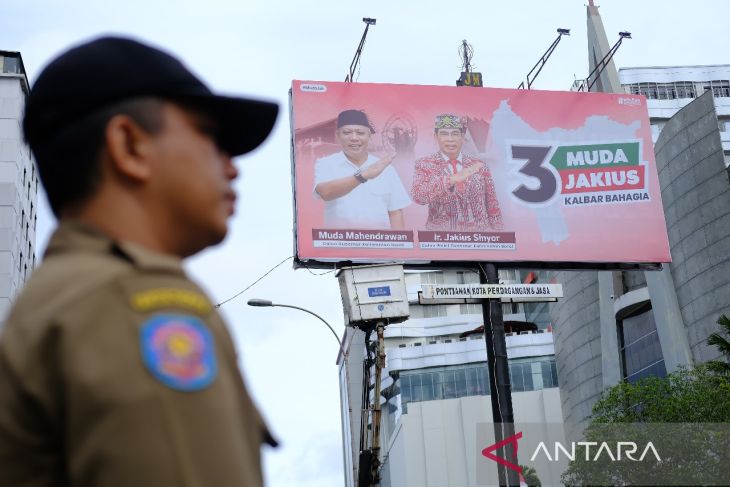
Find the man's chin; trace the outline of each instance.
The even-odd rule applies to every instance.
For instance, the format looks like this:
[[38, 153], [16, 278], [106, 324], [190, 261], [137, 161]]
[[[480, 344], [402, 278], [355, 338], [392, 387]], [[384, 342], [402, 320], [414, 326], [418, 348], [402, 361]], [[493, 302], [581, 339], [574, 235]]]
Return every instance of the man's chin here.
[[201, 232], [189, 248], [184, 250], [181, 256], [183, 258], [192, 256], [208, 248], [219, 244], [224, 241], [228, 233], [228, 225], [223, 225], [225, 226], [210, 229], [208, 232], [204, 233]]

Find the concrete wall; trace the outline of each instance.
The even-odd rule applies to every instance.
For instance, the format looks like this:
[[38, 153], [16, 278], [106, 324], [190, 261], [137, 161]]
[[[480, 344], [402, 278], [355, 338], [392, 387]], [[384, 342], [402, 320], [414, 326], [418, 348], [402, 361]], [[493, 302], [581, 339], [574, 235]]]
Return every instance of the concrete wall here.
[[361, 413], [363, 408], [362, 393], [363, 371], [363, 361], [365, 357], [365, 333], [348, 325], [343, 339], [345, 354], [338, 357], [340, 384], [341, 417], [343, 436], [343, 460], [345, 473], [344, 486], [352, 487], [356, 484], [359, 454]]
[[592, 407], [603, 389], [601, 353], [601, 331], [599, 301], [598, 273], [594, 271], [572, 272], [567, 271], [556, 274], [557, 282], [562, 283], [565, 296], [552, 306], [551, 315], [555, 325], [553, 329], [555, 352], [563, 415], [567, 438], [578, 438], [581, 432], [575, 431], [573, 425], [580, 423], [590, 415]]
[[37, 188], [38, 174], [28, 146], [23, 142], [21, 124], [25, 95], [23, 87], [24, 80], [23, 76], [3, 74], [0, 78], [0, 259], [2, 263], [0, 271], [0, 328], [15, 296], [30, 275], [36, 262], [35, 253], [35, 223], [37, 215]]
[[707, 347], [705, 343], [707, 336], [718, 329], [715, 323], [721, 313], [730, 314], [730, 182], [725, 165], [712, 92], [706, 92], [684, 108], [668, 121], [657, 140], [655, 150], [673, 262], [670, 267], [677, 292], [677, 297], [694, 361], [701, 362], [717, 358], [719, 352], [713, 347]]
[[[587, 419], [604, 386], [601, 337], [601, 304], [606, 309], [606, 299], [614, 294], [613, 290], [599, 285], [598, 271], [560, 272], [550, 276], [563, 285], [564, 297], [549, 308], [554, 325], [553, 329], [556, 359], [566, 436], [570, 439], [579, 439], [582, 433], [575, 425]], [[611, 48], [597, 7], [590, 4], [587, 8], [588, 66], [590, 72]], [[613, 59], [606, 67], [591, 91], [619, 93], [623, 92]], [[636, 287], [642, 285], [640, 276], [630, 276], [629, 284]], [[620, 273], [608, 275], [607, 282], [611, 283], [620, 279]], [[609, 318], [604, 314], [604, 328]], [[613, 355], [610, 360], [616, 361]]]
[[[466, 487], [477, 486], [476, 463], [478, 456], [477, 427], [478, 423], [492, 423], [491, 396], [473, 396], [463, 398], [409, 403], [407, 414], [403, 415], [388, 446], [384, 487]], [[515, 421], [523, 423], [560, 423], [562, 419], [558, 388], [513, 393]], [[544, 485], [555, 485], [548, 481], [559, 477], [560, 472], [538, 472]], [[529, 463], [528, 459], [520, 457], [520, 464]]]

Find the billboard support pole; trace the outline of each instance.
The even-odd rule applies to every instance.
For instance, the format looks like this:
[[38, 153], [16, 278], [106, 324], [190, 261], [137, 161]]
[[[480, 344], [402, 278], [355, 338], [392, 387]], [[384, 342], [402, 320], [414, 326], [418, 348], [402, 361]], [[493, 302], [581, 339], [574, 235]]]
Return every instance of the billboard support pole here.
[[373, 398], [372, 421], [372, 451], [373, 449], [372, 477], [377, 486], [379, 485], [381, 464], [380, 459], [380, 453], [381, 449], [380, 442], [381, 408], [380, 404], [381, 388], [382, 371], [385, 366], [384, 335], [384, 323], [380, 321], [376, 324], [377, 344], [377, 349], [375, 363], [376, 368]]
[[[514, 420], [508, 362], [506, 340], [502, 310], [501, 299], [487, 299], [482, 306], [487, 356], [490, 391], [495, 438], [496, 444], [515, 435], [514, 426]], [[519, 487], [520, 483], [517, 472], [500, 463], [497, 466], [500, 486]], [[478, 271], [480, 278], [480, 284], [498, 284], [498, 273], [495, 264], [491, 263], [482, 264], [477, 263]], [[507, 446], [502, 453], [494, 452], [511, 463], [517, 464], [517, 458], [516, 451], [512, 451], [512, 457], [508, 457]]]

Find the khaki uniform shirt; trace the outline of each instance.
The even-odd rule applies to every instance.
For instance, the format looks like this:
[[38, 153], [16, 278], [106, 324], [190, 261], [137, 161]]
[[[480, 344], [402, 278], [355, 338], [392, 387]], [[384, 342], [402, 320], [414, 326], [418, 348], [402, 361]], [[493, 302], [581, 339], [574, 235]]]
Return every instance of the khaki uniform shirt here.
[[178, 259], [157, 254], [131, 244], [114, 242], [96, 231], [76, 223], [63, 223], [53, 236], [44, 261], [20, 295], [0, 337], [0, 486], [38, 487], [43, 486], [104, 487], [188, 486], [192, 487], [261, 486], [260, 447], [263, 440], [274, 444], [246, 389], [238, 369], [235, 349], [224, 324], [200, 289], [187, 278]]

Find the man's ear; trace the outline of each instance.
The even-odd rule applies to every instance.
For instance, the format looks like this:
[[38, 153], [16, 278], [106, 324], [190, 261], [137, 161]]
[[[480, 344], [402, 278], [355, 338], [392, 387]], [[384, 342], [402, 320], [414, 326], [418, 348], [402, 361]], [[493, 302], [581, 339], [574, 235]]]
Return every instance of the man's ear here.
[[113, 172], [125, 178], [138, 182], [146, 181], [151, 175], [150, 157], [154, 148], [152, 141], [152, 135], [143, 130], [129, 115], [119, 114], [112, 117], [107, 123], [104, 135], [107, 155]]

